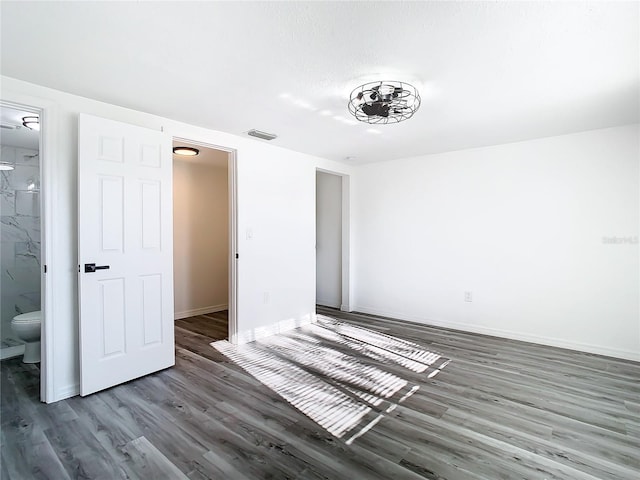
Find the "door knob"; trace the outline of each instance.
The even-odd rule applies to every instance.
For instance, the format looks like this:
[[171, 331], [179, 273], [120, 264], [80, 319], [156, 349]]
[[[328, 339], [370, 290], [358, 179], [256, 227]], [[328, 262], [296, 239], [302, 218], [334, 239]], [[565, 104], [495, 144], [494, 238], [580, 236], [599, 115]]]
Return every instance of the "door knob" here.
[[84, 269], [85, 273], [93, 273], [99, 270], [109, 269], [111, 267], [108, 265], [98, 266], [97, 267], [95, 263], [88, 263], [84, 265]]

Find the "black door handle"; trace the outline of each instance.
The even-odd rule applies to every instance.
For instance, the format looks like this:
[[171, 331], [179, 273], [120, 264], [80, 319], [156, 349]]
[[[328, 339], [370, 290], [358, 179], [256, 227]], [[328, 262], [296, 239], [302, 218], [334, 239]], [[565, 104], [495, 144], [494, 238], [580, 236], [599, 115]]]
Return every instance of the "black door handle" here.
[[89, 264], [85, 264], [85, 270], [84, 268], [85, 273], [93, 273], [99, 270], [109, 269], [111, 267], [108, 265], [100, 266], [96, 266], [96, 264], [94, 263], [87, 263]]

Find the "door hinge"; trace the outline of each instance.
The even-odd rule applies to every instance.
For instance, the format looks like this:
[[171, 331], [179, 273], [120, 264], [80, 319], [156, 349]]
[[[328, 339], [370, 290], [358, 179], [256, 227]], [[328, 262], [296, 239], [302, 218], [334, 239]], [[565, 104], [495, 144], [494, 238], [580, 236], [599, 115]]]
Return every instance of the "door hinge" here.
[[237, 252], [235, 255], [236, 260], [237, 259], [239, 258], [239, 254]]
[[47, 265], [45, 265], [47, 264], [43, 265], [43, 271], [46, 275], [47, 271]]

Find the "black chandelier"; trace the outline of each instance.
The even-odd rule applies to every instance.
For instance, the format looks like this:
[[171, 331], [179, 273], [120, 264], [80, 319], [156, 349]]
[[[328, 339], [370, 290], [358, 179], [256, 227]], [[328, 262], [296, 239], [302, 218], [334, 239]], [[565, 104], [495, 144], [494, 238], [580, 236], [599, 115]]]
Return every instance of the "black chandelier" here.
[[380, 81], [367, 83], [358, 87], [351, 92], [350, 99], [348, 106], [350, 113], [360, 121], [371, 124], [399, 123], [412, 117], [419, 107], [421, 102], [420, 96], [416, 88], [406, 82], [392, 81]]

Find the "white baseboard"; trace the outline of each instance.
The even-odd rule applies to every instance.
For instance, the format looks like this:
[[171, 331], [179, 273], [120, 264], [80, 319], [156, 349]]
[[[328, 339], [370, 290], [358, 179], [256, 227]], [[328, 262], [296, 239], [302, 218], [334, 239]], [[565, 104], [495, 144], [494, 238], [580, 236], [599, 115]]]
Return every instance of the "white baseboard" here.
[[0, 360], [16, 357], [24, 354], [24, 344], [18, 345], [0, 349]]
[[190, 317], [200, 315], [226, 310], [228, 309], [228, 304], [221, 304], [219, 305], [209, 306], [201, 308], [183, 311], [181, 312], [175, 312], [174, 316], [174, 320], [176, 320]]
[[306, 325], [315, 323], [316, 319], [316, 314], [309, 314], [299, 319], [287, 319], [267, 326], [259, 327], [241, 332], [238, 333], [231, 343], [242, 344], [281, 333]]
[[421, 324], [434, 326], [510, 339], [573, 350], [588, 353], [635, 361], [640, 361], [640, 352], [618, 349], [602, 346], [569, 341], [555, 338], [506, 330], [463, 323], [428, 319], [421, 318], [408, 315], [361, 306], [355, 306], [353, 311], [408, 321]]

